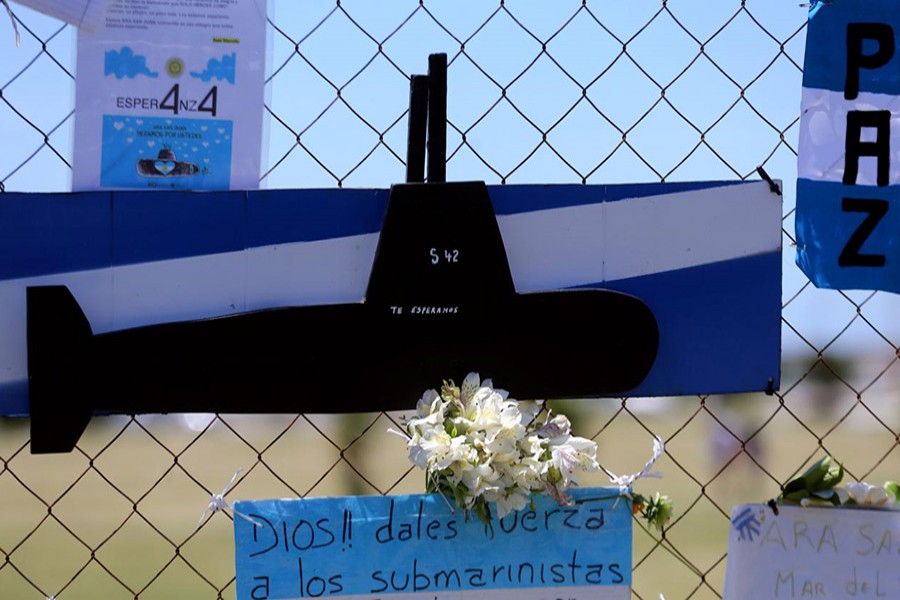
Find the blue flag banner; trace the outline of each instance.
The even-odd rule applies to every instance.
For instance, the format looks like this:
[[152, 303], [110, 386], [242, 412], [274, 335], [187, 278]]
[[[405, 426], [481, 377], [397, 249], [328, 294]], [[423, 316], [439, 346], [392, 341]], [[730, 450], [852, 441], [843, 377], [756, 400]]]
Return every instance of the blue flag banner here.
[[[94, 335], [163, 323], [223, 316], [278, 307], [355, 303], [364, 299], [389, 198], [389, 189], [326, 189], [213, 192], [126, 192], [58, 194], [4, 194], [0, 203], [0, 415], [29, 415], [26, 290], [32, 286], [66, 285], [83, 311]], [[517, 293], [586, 288], [608, 289], [636, 296], [650, 308], [659, 328], [659, 350], [649, 375], [627, 396], [659, 396], [757, 391], [779, 387], [781, 324], [781, 198], [763, 181], [605, 185], [512, 185], [487, 187]]]
[[804, 70], [798, 158], [797, 208], [796, 212], [797, 264], [817, 287], [841, 289], [875, 289], [900, 292], [900, 249], [897, 238], [900, 222], [900, 129], [891, 126], [900, 118], [900, 54], [896, 47], [896, 33], [900, 28], [900, 14], [896, 0], [837, 0], [813, 3], [808, 26]]
[[574, 505], [561, 507], [553, 498], [535, 494], [533, 506], [494, 521], [490, 531], [473, 514], [467, 519], [464, 511], [452, 509], [445, 499], [435, 494], [377, 497], [349, 497], [282, 500], [239, 501], [234, 504], [237, 600], [281, 600], [336, 596], [355, 599], [428, 599], [457, 600], [480, 598], [527, 600], [582, 597], [609, 600], [631, 598], [632, 503], [615, 488], [589, 488], [573, 490]]

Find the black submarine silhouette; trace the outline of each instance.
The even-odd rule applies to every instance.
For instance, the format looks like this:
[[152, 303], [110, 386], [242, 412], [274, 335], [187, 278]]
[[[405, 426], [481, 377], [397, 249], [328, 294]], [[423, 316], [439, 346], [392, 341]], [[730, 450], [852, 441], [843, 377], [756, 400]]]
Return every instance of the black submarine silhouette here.
[[400, 184], [392, 187], [364, 301], [353, 303], [276, 308], [214, 318], [146, 326], [96, 335], [74, 297], [64, 285], [27, 288], [27, 338], [32, 453], [71, 452], [94, 413], [131, 414], [181, 412], [252, 413], [336, 413], [410, 409], [424, 391], [453, 376], [459, 380], [475, 370], [518, 398], [579, 397], [619, 394], [639, 385], [656, 358], [659, 336], [656, 320], [646, 304], [633, 296], [601, 289], [578, 289], [517, 294], [501, 236], [484, 182]]
[[194, 175], [200, 172], [199, 166], [194, 163], [178, 160], [176, 155], [171, 148], [165, 147], [158, 152], [157, 158], [145, 159], [138, 159], [136, 167], [138, 174], [145, 177], [163, 177], [186, 176]]
[[[411, 409], [424, 391], [453, 376], [459, 381], [469, 372], [478, 372], [522, 399], [598, 396], [623, 393], [639, 385], [654, 364], [659, 342], [658, 324], [649, 308], [638, 298], [610, 290], [584, 289], [517, 294], [498, 225], [484, 181], [445, 183], [446, 145], [447, 55], [431, 54], [428, 76], [416, 75], [411, 78], [407, 182], [392, 187], [364, 300], [356, 303], [275, 308], [215, 318], [154, 325], [95, 335], [76, 300], [65, 286], [29, 287], [27, 293], [28, 371], [32, 453], [71, 452], [95, 412], [131, 414], [181, 412], [253, 413], [345, 413]], [[429, 183], [424, 183], [426, 125]]]

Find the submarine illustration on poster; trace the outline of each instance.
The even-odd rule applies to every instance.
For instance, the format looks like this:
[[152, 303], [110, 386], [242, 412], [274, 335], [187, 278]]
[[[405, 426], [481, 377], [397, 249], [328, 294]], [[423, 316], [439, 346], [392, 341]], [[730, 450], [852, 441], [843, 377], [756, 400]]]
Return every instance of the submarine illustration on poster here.
[[157, 158], [141, 159], [137, 161], [136, 167], [138, 174], [144, 177], [165, 177], [186, 176], [197, 175], [200, 171], [199, 166], [195, 163], [178, 160], [174, 151], [168, 147], [164, 147], [158, 153]]
[[399, 184], [392, 186], [364, 298], [360, 302], [281, 307], [211, 318], [149, 325], [95, 335], [79, 303], [66, 286], [36, 286], [27, 288], [27, 351], [32, 453], [71, 452], [93, 415], [183, 412], [251, 413], [337, 413], [411, 409], [422, 392], [451, 377], [460, 382], [470, 370], [479, 372], [520, 399], [590, 397], [619, 394], [639, 386], [655, 362], [660, 334], [653, 313], [640, 298], [619, 292], [585, 288], [517, 293], [487, 187], [481, 182]]

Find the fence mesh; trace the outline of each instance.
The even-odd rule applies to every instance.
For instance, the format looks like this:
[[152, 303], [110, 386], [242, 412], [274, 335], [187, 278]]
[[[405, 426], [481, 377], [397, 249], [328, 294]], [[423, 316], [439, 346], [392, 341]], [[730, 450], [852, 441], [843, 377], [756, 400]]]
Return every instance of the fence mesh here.
[[[730, 507], [738, 502], [767, 500], [809, 463], [827, 452], [843, 462], [850, 478], [878, 481], [897, 478], [900, 467], [897, 297], [883, 293], [815, 290], [793, 265], [793, 187], [806, 9], [776, 0], [643, 0], [625, 3], [561, 0], [555, 2], [435, 0], [377, 2], [310, 0], [296, 3], [278, 0], [271, 11], [272, 73], [267, 82], [270, 129], [262, 184], [269, 187], [383, 187], [403, 179], [409, 76], [425, 71], [428, 52], [446, 52], [449, 58], [448, 177], [500, 183], [594, 183], [755, 178], [758, 165], [786, 182], [784, 209], [783, 373], [781, 390], [773, 394], [570, 401], [557, 407], [571, 416], [579, 433], [597, 440], [603, 466], [616, 472], [639, 471], [656, 435], [666, 440], [667, 452], [658, 465], [666, 478], [653, 484], [675, 499], [677, 514], [665, 533], [678, 557], [647, 534], [635, 533], [634, 598], [721, 598]], [[0, 598], [235, 598], [232, 523], [223, 512], [197, 521], [209, 501], [242, 468], [228, 492], [229, 499], [421, 492], [421, 475], [410, 470], [403, 445], [385, 431], [398, 425], [400, 414], [377, 413], [353, 415], [182, 415], [97, 418], [71, 456], [30, 456], [26, 421], [0, 419]], [[0, 152], [0, 190], [65, 191], [71, 174], [74, 66], [74, 30], [14, 4], [22, 45], [15, 49], [10, 23], [0, 23], [0, 119], [4, 151]]]

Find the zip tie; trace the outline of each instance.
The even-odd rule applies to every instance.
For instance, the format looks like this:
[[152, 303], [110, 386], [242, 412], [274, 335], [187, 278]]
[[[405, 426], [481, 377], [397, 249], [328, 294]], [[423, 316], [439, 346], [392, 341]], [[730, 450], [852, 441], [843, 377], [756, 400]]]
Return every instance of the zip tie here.
[[[16, 47], [20, 47], [20, 34], [17, 25], [16, 18], [9, 4], [8, 0], [0, 0], [5, 7], [10, 19], [13, 29], [15, 33]], [[50, 600], [53, 600], [53, 597], [51, 596]]]
[[661, 438], [655, 436], [653, 454], [651, 458], [640, 472], [634, 474], [622, 476], [617, 476], [607, 469], [603, 469], [610, 479], [612, 483], [618, 486], [620, 495], [632, 499], [631, 492], [631, 488], [634, 482], [641, 478], [662, 478], [662, 473], [650, 471], [656, 461], [661, 457], [665, 450], [665, 445]]
[[833, 0], [813, 0], [810, 2], [800, 3], [799, 6], [805, 8], [809, 8], [809, 16], [810, 20], [823, 6], [830, 6], [834, 4]]
[[261, 523], [244, 514], [234, 510], [225, 497], [235, 483], [242, 470], [239, 468], [225, 487], [221, 494], [212, 494], [209, 504], [203, 512], [197, 524], [197, 529], [200, 528], [208, 514], [211, 516], [220, 511], [223, 511], [232, 516], [238, 516], [246, 520], [257, 527], [262, 527]]
[[761, 165], [756, 168], [758, 174], [765, 182], [769, 184], [770, 190], [778, 196], [782, 196], [782, 191], [780, 186], [771, 177]]

